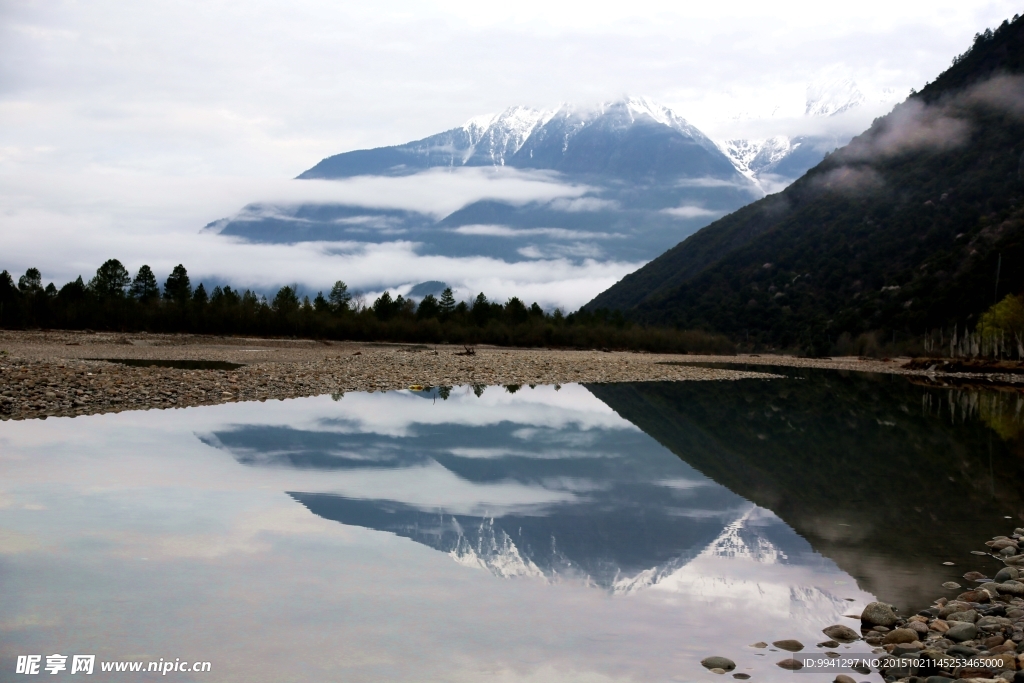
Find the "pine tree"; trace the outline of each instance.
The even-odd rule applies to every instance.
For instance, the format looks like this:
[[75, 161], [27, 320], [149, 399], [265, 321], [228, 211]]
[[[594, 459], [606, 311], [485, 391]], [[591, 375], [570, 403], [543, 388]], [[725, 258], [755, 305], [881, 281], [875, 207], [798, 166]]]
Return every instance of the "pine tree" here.
[[129, 294], [132, 298], [142, 303], [146, 303], [159, 297], [160, 291], [154, 273], [148, 265], [141, 266], [130, 287]]
[[42, 291], [41, 274], [39, 270], [35, 268], [29, 268], [24, 275], [19, 278], [18, 289], [24, 294], [33, 294]]
[[456, 303], [451, 287], [446, 287], [442, 293], [439, 303], [439, 307], [441, 315], [446, 318], [452, 314], [456, 307]]
[[101, 297], [118, 298], [124, 296], [126, 288], [131, 284], [131, 275], [118, 259], [110, 259], [97, 269], [96, 274], [87, 287]]
[[192, 297], [193, 303], [200, 307], [205, 306], [208, 302], [209, 298], [204, 286], [201, 282], [196, 289]]
[[348, 291], [348, 287], [344, 281], [339, 280], [333, 286], [328, 297], [333, 311], [339, 313], [348, 309], [352, 296]]
[[173, 270], [166, 280], [164, 287], [164, 298], [170, 300], [183, 304], [191, 298], [192, 290], [187, 271], [183, 265], [179, 264]]

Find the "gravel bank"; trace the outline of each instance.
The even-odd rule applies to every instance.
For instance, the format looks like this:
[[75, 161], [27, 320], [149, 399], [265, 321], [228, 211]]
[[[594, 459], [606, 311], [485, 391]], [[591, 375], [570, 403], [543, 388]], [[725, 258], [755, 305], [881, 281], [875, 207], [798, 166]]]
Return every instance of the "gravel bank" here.
[[[343, 392], [396, 390], [411, 386], [510, 385], [651, 381], [701, 381], [775, 377], [769, 373], [663, 364], [681, 356], [608, 352], [478, 347], [473, 355], [466, 355], [463, 347], [447, 346], [345, 343], [141, 334], [89, 334], [54, 332], [4, 332], [0, 334], [0, 419], [21, 419], [215, 404], [224, 402], [281, 399]], [[123, 359], [142, 361], [214, 361], [243, 364], [235, 369], [127, 366], [113, 361]]]
[[[964, 373], [946, 374], [902, 368], [908, 359], [811, 359], [788, 356], [688, 356], [639, 353], [478, 347], [473, 355], [465, 355], [463, 347], [364, 343], [178, 335], [0, 331], [0, 419], [17, 419], [203, 405], [234, 401], [281, 399], [340, 392], [396, 390], [417, 384], [426, 386], [501, 385], [659, 381], [710, 381], [775, 377], [766, 366], [788, 366], [915, 375], [941, 382], [943, 377], [1024, 384], [1024, 376], [999, 376]], [[111, 360], [160, 361], [214, 361], [242, 364], [236, 369], [126, 366]], [[691, 363], [721, 363], [765, 366], [764, 370], [694, 367]]]

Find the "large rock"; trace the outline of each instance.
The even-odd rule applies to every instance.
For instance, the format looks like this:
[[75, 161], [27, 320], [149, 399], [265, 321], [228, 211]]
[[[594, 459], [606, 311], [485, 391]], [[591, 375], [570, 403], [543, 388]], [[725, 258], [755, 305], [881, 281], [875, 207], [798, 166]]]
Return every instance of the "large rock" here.
[[1024, 554], [1019, 554], [1014, 556], [1004, 557], [1003, 559], [1004, 563], [1009, 566], [1018, 566], [1016, 567], [1024, 566]]
[[794, 671], [802, 669], [803, 665], [802, 661], [794, 658], [789, 658], [777, 662], [777, 666], [781, 667], [781, 668]]
[[823, 633], [832, 639], [841, 643], [850, 643], [859, 640], [859, 634], [851, 628], [844, 625], [833, 625], [823, 629]]
[[879, 602], [872, 602], [867, 605], [862, 612], [861, 619], [862, 623], [874, 626], [882, 626], [891, 627], [899, 621], [891, 606], [885, 603]]
[[736, 663], [727, 658], [719, 656], [711, 656], [701, 660], [701, 665], [708, 669], [721, 669], [724, 671], [730, 671], [736, 668]]
[[1018, 597], [1024, 597], [1024, 584], [1016, 580], [1010, 580], [997, 584], [992, 584], [999, 593], [1012, 595]]
[[978, 630], [976, 626], [972, 623], [966, 622], [957, 622], [950, 624], [950, 630], [945, 634], [946, 638], [955, 642], [963, 642], [968, 640], [972, 640], [977, 636]]
[[780, 649], [792, 652], [800, 652], [805, 646], [799, 641], [791, 639], [786, 639], [784, 640], [774, 641], [772, 645]]
[[1004, 567], [997, 572], [993, 578], [996, 583], [1001, 583], [1010, 580], [1017, 580], [1019, 577], [1019, 570], [1014, 567]]
[[883, 640], [883, 644], [889, 644], [910, 643], [918, 640], [918, 633], [914, 630], [907, 628], [898, 628], [886, 634]]

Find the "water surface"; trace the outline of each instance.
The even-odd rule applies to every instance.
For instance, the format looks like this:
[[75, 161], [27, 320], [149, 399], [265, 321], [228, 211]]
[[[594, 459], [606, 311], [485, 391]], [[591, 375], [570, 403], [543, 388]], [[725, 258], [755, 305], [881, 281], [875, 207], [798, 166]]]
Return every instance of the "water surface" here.
[[697, 663], [710, 653], [730, 656], [757, 681], [792, 678], [772, 664], [781, 654], [746, 647], [755, 641], [794, 637], [813, 648], [824, 625], [846, 622], [876, 595], [910, 610], [942, 593], [941, 582], [992, 561], [967, 554], [1022, 513], [1017, 395], [938, 390], [891, 378], [799, 371], [786, 380], [543, 387], [509, 392], [499, 387], [362, 394], [0, 424], [0, 680], [14, 680], [12, 658], [19, 654], [96, 653], [99, 660], [210, 660], [215, 674], [168, 673], [175, 680], [304, 681], [616, 681], [691, 680], [708, 676]]

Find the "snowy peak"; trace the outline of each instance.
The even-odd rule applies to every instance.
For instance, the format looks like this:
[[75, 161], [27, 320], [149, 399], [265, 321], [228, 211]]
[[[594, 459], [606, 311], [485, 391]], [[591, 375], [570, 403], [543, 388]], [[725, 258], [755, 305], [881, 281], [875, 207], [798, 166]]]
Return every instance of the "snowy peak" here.
[[499, 114], [489, 114], [470, 118], [462, 127], [469, 139], [471, 145], [463, 159], [463, 164], [476, 154], [481, 154], [495, 165], [505, 165], [505, 161], [519, 150], [536, 128], [551, 117], [553, 113], [520, 106], [510, 108]]
[[764, 173], [770, 172], [780, 162], [800, 146], [801, 142], [795, 142], [786, 136], [779, 135], [767, 139], [755, 140], [728, 140], [720, 143], [720, 148], [729, 157], [740, 172], [755, 181]]
[[866, 99], [864, 94], [853, 80], [849, 78], [836, 78], [809, 85], [806, 92], [806, 99], [805, 116], [833, 116], [847, 111], [864, 103]]

